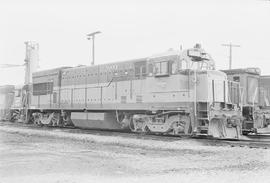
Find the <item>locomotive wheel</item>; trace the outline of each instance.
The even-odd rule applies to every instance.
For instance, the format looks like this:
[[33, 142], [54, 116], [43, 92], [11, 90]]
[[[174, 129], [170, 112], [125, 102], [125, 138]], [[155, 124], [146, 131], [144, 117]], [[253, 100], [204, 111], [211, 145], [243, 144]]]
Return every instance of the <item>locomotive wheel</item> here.
[[54, 113], [51, 120], [52, 126], [60, 126], [60, 114], [58, 113]]
[[51, 120], [52, 116], [50, 116], [54, 114], [44, 113], [46, 114], [42, 114], [40, 120], [41, 124], [46, 125], [47, 125], [51, 124]]
[[135, 132], [135, 126], [134, 128], [133, 118], [131, 118], [129, 125], [129, 129], [133, 132]]
[[123, 113], [123, 112], [115, 114], [119, 116], [116, 116], [117, 121], [120, 125], [122, 129], [129, 129], [130, 127], [129, 128], [132, 119], [131, 115], [128, 113]]
[[133, 115], [135, 116], [131, 117], [131, 119], [129, 123], [129, 127], [132, 132], [146, 132], [151, 130], [147, 129], [146, 130], [146, 125], [147, 127], [145, 120], [144, 122], [144, 117], [146, 116], [142, 115]]
[[74, 126], [74, 125], [71, 119], [70, 114], [66, 114], [61, 118], [63, 125], [64, 126]]
[[12, 122], [18, 121], [20, 114], [18, 110], [11, 110], [10, 114], [11, 112], [10, 119], [8, 119]]
[[179, 134], [186, 134], [184, 135], [190, 134], [191, 130], [191, 126], [190, 119], [188, 116], [180, 116], [180, 119], [178, 115], [173, 115], [175, 116], [172, 116], [167, 120], [171, 120], [172, 122], [172, 130], [174, 135]]
[[34, 113], [33, 116], [33, 123], [36, 125], [41, 125], [41, 113]]

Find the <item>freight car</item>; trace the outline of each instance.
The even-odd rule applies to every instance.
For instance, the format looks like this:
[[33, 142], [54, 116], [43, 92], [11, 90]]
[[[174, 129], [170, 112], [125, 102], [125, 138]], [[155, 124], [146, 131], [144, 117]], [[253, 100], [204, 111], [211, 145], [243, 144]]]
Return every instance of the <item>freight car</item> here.
[[93, 66], [63, 67], [33, 73], [33, 84], [22, 91], [25, 97], [23, 108], [25, 113], [24, 117], [26, 122], [32, 122], [39, 125], [46, 125], [59, 126], [74, 125], [81, 128], [86, 128], [128, 130], [135, 132], [166, 134], [206, 135], [221, 138], [239, 138], [241, 133], [240, 88], [238, 82], [228, 81], [225, 73], [215, 70], [214, 59], [197, 44], [194, 48], [178, 51], [171, 50], [167, 52], [149, 57], [121, 62]]
[[270, 124], [270, 110], [269, 106], [270, 106], [269, 102], [270, 92], [270, 76], [261, 76], [261, 72], [259, 68], [246, 68], [244, 69], [240, 69], [222, 70], [228, 75], [228, 79], [235, 82], [239, 82], [241, 89], [241, 94], [242, 116], [243, 116], [242, 127], [243, 134], [254, 133], [261, 133], [270, 132], [270, 128], [268, 128]]
[[4, 86], [0, 86], [0, 120], [5, 120], [10, 118], [9, 116], [11, 107], [13, 103], [14, 97], [14, 86], [12, 85], [6, 85]]
[[30, 90], [28, 85], [6, 85], [4, 86], [0, 86], [0, 120], [6, 120], [11, 121], [24, 122], [26, 119], [27, 109], [27, 105], [29, 102], [29, 98]]

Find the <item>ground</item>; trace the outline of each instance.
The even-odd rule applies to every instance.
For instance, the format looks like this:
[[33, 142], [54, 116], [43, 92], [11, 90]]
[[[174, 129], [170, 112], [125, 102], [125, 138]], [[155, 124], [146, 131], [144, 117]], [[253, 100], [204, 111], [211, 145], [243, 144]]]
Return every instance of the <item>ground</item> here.
[[187, 182], [270, 182], [270, 150], [262, 148], [236, 147], [232, 147], [229, 145], [210, 145], [204, 142], [192, 139], [181, 138], [167, 139], [163, 140], [159, 138], [154, 139], [115, 133], [86, 131], [70, 130], [39, 128], [30, 128], [25, 126], [15, 125], [8, 125], [1, 123], [0, 128], [0, 183], [13, 182], [42, 182], [68, 183], [87, 182]]

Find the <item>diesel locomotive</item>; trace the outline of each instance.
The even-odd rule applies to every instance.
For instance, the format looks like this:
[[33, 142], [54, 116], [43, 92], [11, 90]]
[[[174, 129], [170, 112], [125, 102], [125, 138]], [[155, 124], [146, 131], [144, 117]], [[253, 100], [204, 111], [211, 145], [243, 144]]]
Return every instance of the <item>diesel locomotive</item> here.
[[71, 67], [64, 67], [41, 71], [33, 73], [32, 85], [26, 87], [20, 91], [24, 99], [23, 111], [21, 112], [11, 107], [11, 116], [15, 119], [22, 118], [15, 115], [24, 113], [22, 120], [40, 125], [62, 126], [73, 125], [77, 127], [95, 129], [126, 130], [141, 133], [171, 134], [176, 135], [201, 135], [222, 138], [239, 138], [242, 133], [241, 115], [241, 95], [239, 82], [228, 80], [225, 72], [215, 70], [215, 63], [209, 54], [197, 44], [194, 48], [178, 51], [170, 50], [164, 53], [144, 58], [100, 65]]
[[270, 76], [262, 76], [259, 68], [246, 68], [244, 69], [239, 69], [223, 70], [227, 75], [230, 81], [238, 82], [240, 85], [242, 115], [243, 118], [242, 123], [242, 134], [255, 133], [270, 133]]

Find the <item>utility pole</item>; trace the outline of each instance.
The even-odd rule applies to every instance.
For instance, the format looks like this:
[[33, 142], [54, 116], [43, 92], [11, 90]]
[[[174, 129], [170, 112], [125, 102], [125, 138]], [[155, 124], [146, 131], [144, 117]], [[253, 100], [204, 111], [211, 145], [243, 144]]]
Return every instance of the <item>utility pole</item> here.
[[101, 33], [100, 31], [95, 31], [97, 32], [93, 32], [89, 34], [87, 34], [87, 39], [90, 40], [92, 39], [92, 60], [91, 65], [94, 65], [95, 61], [95, 35]]
[[236, 45], [231, 43], [227, 44], [222, 44], [222, 46], [230, 47], [229, 48], [229, 69], [232, 69], [232, 48], [235, 47], [240, 47], [240, 45]]

